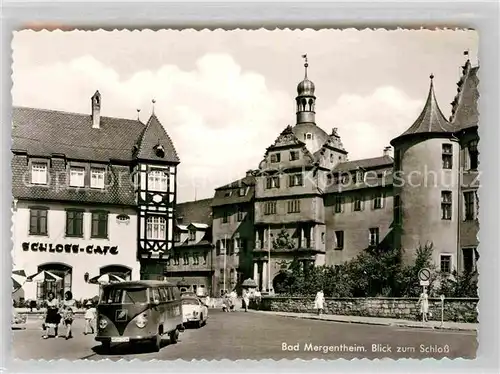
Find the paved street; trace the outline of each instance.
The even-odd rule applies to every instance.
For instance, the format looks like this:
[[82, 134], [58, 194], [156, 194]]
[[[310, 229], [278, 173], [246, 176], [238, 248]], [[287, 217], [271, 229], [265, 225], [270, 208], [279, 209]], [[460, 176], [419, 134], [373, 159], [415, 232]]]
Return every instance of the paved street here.
[[13, 356], [20, 359], [82, 359], [97, 360], [108, 358], [113, 360], [126, 359], [161, 360], [180, 359], [231, 359], [300, 358], [305, 359], [320, 358], [324, 359], [347, 358], [381, 358], [385, 357], [398, 358], [456, 357], [474, 358], [477, 347], [476, 335], [475, 331], [439, 331], [435, 330], [339, 323], [314, 320], [298, 319], [248, 312], [223, 313], [217, 310], [211, 310], [208, 324], [200, 329], [188, 329], [181, 334], [179, 342], [175, 345], [168, 345], [168, 339], [159, 353], [148, 352], [147, 347], [136, 347], [118, 346], [112, 356], [104, 356], [100, 354], [100, 343], [95, 342], [93, 336], [83, 336], [83, 319], [79, 318], [75, 322], [73, 339], [67, 341], [63, 338], [42, 340], [41, 320], [33, 316], [27, 321], [26, 330], [13, 330]]

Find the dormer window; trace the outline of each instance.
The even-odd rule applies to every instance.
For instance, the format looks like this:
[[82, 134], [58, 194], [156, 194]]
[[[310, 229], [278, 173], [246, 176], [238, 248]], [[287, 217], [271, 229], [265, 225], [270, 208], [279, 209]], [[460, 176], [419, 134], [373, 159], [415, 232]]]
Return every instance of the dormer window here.
[[91, 182], [91, 188], [96, 188], [103, 189], [104, 187], [104, 182], [105, 170], [103, 169], [91, 169], [91, 179], [90, 184]]
[[225, 193], [225, 197], [230, 197], [232, 195], [232, 191], [231, 190], [227, 190]]
[[154, 149], [156, 156], [162, 158], [165, 156], [165, 150], [163, 146], [159, 144], [155, 146]]
[[270, 157], [271, 163], [277, 163], [281, 161], [281, 154], [279, 153], [275, 153], [271, 154], [271, 159]]
[[246, 195], [246, 189], [247, 188], [243, 187], [239, 189], [239, 196], [242, 197]]
[[191, 241], [195, 241], [196, 239], [196, 230], [190, 230], [189, 233], [189, 240]]
[[85, 185], [85, 168], [81, 167], [71, 167], [70, 170], [70, 186], [73, 187], [84, 187]]
[[311, 133], [306, 133], [304, 136], [305, 140], [312, 140], [313, 138], [313, 134]]
[[31, 166], [31, 183], [34, 184], [47, 184], [47, 163], [38, 163], [33, 162]]
[[168, 190], [169, 177], [167, 172], [163, 170], [151, 170], [148, 174], [148, 190], [152, 191], [156, 191], [165, 192]]

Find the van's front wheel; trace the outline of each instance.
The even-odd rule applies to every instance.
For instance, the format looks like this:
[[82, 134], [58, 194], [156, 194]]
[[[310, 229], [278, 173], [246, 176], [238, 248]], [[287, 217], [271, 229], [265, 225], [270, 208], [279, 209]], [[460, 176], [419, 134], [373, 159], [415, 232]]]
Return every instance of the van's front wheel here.
[[175, 331], [170, 332], [169, 337], [171, 345], [172, 344], [176, 344], [178, 341], [179, 333], [178, 329], [173, 330]]
[[161, 336], [162, 335], [158, 334], [153, 338], [152, 347], [154, 352], [159, 352], [161, 348]]

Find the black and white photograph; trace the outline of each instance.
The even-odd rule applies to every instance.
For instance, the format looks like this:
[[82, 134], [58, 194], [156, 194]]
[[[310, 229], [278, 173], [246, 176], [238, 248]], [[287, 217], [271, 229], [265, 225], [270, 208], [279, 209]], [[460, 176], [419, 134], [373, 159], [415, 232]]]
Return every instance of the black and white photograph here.
[[376, 359], [477, 358], [479, 318], [478, 264], [482, 249], [478, 242], [481, 169], [478, 101], [480, 94], [479, 34], [471, 29], [396, 30], [374, 29], [279, 29], [269, 30], [175, 30], [15, 31], [12, 40], [12, 141], [10, 150], [12, 185], [12, 357], [19, 360], [149, 360]]

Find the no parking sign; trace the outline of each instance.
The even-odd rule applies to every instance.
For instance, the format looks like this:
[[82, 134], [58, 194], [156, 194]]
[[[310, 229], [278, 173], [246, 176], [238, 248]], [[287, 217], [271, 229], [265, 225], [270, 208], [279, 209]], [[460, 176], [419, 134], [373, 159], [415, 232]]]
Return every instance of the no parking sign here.
[[422, 268], [418, 273], [418, 277], [420, 281], [420, 285], [423, 286], [427, 286], [429, 285], [429, 281], [431, 274], [431, 272], [429, 268]]

